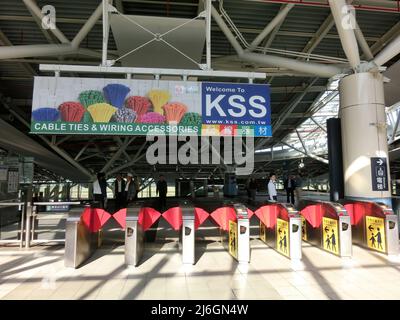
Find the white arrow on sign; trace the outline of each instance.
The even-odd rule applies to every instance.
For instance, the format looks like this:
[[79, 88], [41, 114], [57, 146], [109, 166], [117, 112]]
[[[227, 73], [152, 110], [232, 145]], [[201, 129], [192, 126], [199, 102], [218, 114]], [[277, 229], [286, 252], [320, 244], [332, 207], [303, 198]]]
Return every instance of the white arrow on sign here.
[[380, 165], [383, 165], [384, 161], [381, 159], [380, 159], [376, 162]]

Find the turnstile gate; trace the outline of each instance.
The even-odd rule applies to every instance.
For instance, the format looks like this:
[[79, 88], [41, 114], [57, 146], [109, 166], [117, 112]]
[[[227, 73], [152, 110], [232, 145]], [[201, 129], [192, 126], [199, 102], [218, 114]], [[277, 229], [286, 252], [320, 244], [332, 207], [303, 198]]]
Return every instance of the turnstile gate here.
[[292, 260], [301, 260], [302, 256], [301, 245], [302, 247], [302, 238], [301, 227], [302, 219], [298, 212], [291, 204], [275, 203], [268, 203], [259, 208], [255, 214], [260, 218], [260, 239], [281, 254]]
[[309, 200], [305, 199], [303, 202], [303, 209], [301, 210], [302, 222], [302, 240], [317, 246], [326, 251], [341, 257], [352, 257], [352, 234], [350, 217], [346, 210], [341, 204], [325, 201]]
[[220, 228], [221, 236], [221, 241], [223, 245], [234, 258], [240, 263], [250, 263], [250, 243], [249, 234], [250, 230], [249, 226], [249, 218], [246, 206], [236, 203], [232, 205], [235, 212], [236, 220], [229, 220], [229, 224], [227, 230]]
[[363, 201], [355, 201], [345, 200], [344, 204], [352, 219], [353, 243], [358, 244], [369, 249], [390, 255], [399, 255], [398, 217], [391, 208], [382, 203]]
[[[127, 265], [138, 266], [143, 256], [145, 245], [145, 231], [140, 221], [141, 210], [145, 208], [143, 203], [136, 203], [131, 205], [127, 208], [126, 215], [125, 244], [125, 264]], [[193, 205], [188, 201], [184, 201], [179, 204], [182, 223], [180, 231], [180, 237], [179, 246], [181, 251], [183, 264], [195, 264], [195, 214]]]
[[[91, 232], [81, 219], [82, 213], [82, 208], [77, 207], [70, 210], [66, 223], [66, 234], [65, 245], [64, 262], [66, 267], [76, 268], [79, 266], [91, 256], [99, 246], [100, 238], [100, 232]], [[85, 208], [92, 208], [88, 204]]]

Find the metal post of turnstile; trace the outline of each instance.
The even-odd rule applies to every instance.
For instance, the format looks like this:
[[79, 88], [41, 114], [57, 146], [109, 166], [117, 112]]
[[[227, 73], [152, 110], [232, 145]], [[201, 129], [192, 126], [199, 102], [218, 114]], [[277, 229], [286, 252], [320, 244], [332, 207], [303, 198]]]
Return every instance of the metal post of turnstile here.
[[142, 258], [144, 250], [144, 231], [142, 227], [139, 223], [139, 215], [142, 204], [132, 204], [127, 208], [126, 217], [125, 242], [125, 265], [137, 266]]
[[195, 223], [194, 206], [185, 201], [180, 204], [182, 212], [182, 260], [183, 264], [195, 264]]
[[289, 204], [284, 204], [285, 207], [288, 213], [289, 219], [289, 244], [290, 260], [302, 260], [302, 241], [301, 226], [302, 222], [301, 217], [298, 212], [293, 205]]
[[[70, 210], [68, 217], [66, 221], [66, 227], [65, 250], [64, 258], [65, 266], [68, 267], [76, 268], [80, 265], [92, 255], [98, 246], [98, 240], [99, 232], [91, 232], [84, 224], [81, 220], [81, 216], [84, 208], [75, 208]], [[84, 207], [91, 207], [88, 205]]]
[[247, 209], [244, 205], [240, 204], [234, 204], [233, 206], [235, 210], [237, 218], [237, 259], [239, 263], [250, 263], [250, 246], [249, 227], [250, 227], [248, 214]]
[[387, 254], [390, 255], [398, 255], [399, 253], [399, 247], [398, 226], [398, 219], [397, 215], [393, 214], [387, 214], [385, 218], [385, 228], [387, 240]]

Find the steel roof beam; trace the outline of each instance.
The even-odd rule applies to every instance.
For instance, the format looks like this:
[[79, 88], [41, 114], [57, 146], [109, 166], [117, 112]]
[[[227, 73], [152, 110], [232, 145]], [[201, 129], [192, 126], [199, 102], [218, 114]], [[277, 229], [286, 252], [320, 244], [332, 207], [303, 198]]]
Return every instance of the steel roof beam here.
[[290, 4], [285, 5], [278, 13], [262, 31], [251, 43], [249, 49], [249, 51], [251, 51], [261, 43], [265, 38], [268, 35], [284, 20], [290, 11], [294, 6], [295, 5], [290, 3]]
[[342, 73], [342, 71], [339, 67], [326, 65], [322, 64], [298, 61], [298, 60], [276, 56], [253, 53], [244, 51], [241, 46], [225, 23], [222, 18], [214, 7], [212, 7], [212, 16], [229, 41], [236, 51], [240, 58], [246, 61], [258, 63], [269, 66], [277, 67], [281, 67], [293, 70], [323, 77], [331, 77], [340, 73]]

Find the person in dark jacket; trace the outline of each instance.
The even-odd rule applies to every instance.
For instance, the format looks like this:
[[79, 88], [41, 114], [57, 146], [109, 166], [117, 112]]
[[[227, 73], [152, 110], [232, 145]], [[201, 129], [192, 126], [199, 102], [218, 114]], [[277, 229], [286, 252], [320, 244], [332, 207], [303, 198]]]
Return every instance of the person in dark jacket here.
[[159, 180], [157, 183], [156, 194], [160, 195], [159, 196], [159, 202], [161, 207], [164, 208], [166, 207], [166, 203], [167, 187], [167, 183], [163, 175], [160, 175]]
[[105, 173], [101, 172], [97, 174], [97, 178], [94, 182], [93, 185], [93, 189], [94, 201], [99, 202], [101, 208], [105, 209], [105, 202], [107, 198], [107, 183], [105, 177]]
[[124, 179], [122, 178], [121, 174], [118, 174], [114, 183], [114, 187], [115, 205], [115, 210], [117, 211], [125, 207], [125, 198], [126, 200], [125, 191], [126, 183]]
[[248, 186], [250, 197], [250, 199], [254, 201], [256, 197], [257, 189], [257, 184], [255, 179], [253, 178], [251, 178]]
[[284, 187], [286, 191], [287, 195], [287, 203], [295, 204], [295, 200], [294, 193], [296, 187], [296, 183], [294, 177], [291, 175], [289, 175], [287, 179], [285, 179], [284, 183]]

